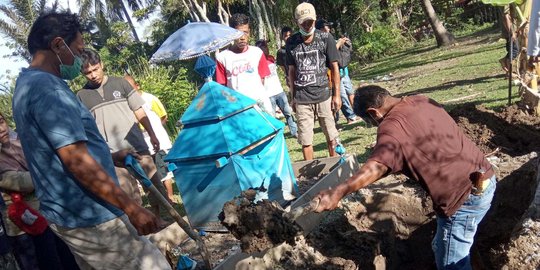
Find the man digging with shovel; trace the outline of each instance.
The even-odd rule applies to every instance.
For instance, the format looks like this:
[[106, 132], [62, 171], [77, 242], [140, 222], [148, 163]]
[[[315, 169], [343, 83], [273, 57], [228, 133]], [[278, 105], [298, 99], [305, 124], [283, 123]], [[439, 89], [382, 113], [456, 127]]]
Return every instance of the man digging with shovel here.
[[356, 92], [354, 100], [354, 112], [367, 122], [377, 126], [377, 142], [367, 162], [350, 178], [333, 188], [320, 192], [314, 200], [320, 200], [315, 212], [335, 209], [342, 198], [392, 173], [402, 173], [408, 177], [419, 181], [431, 197], [437, 217], [437, 230], [432, 243], [437, 269], [471, 269], [470, 257], [469, 253], [478, 225], [490, 207], [496, 186], [496, 178], [492, 167], [478, 147], [466, 137], [454, 121], [438, 103], [422, 95], [410, 96], [400, 98], [392, 97], [387, 90], [375, 85], [360, 87]]

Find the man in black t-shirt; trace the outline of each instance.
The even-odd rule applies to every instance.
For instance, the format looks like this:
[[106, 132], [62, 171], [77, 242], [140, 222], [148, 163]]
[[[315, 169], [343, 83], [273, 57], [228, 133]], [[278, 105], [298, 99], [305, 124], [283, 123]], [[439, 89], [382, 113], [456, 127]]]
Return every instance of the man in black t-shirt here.
[[[293, 99], [293, 108], [297, 111], [298, 134], [298, 141], [302, 146], [303, 155], [305, 160], [313, 160], [313, 124], [317, 117], [325, 135], [330, 156], [335, 156], [336, 139], [339, 135], [333, 118], [333, 112], [341, 108], [339, 67], [337, 63], [338, 55], [334, 38], [330, 33], [324, 33], [315, 29], [316, 12], [312, 4], [302, 3], [295, 8], [295, 18], [299, 27], [299, 32], [290, 37], [286, 46], [289, 86]], [[332, 81], [332, 88], [330, 88], [326, 69], [330, 69]]]

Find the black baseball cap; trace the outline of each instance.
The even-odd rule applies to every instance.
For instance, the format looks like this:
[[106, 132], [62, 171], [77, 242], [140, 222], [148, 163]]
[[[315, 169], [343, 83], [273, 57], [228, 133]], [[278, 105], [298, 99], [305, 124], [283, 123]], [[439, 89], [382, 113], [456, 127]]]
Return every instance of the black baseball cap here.
[[315, 24], [315, 28], [320, 30], [321, 29], [325, 27], [323, 26], [328, 26], [330, 27], [334, 24], [331, 22], [329, 22], [324, 19], [318, 19]]

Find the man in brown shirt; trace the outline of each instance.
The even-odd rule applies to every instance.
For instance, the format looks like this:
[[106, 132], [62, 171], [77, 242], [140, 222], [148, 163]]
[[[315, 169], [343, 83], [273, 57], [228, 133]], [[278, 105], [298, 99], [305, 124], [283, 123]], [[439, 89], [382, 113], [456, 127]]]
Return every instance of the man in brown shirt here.
[[437, 214], [437, 232], [433, 241], [433, 248], [438, 269], [471, 269], [469, 253], [477, 227], [489, 208], [494, 194], [496, 183], [493, 169], [480, 150], [471, 140], [466, 137], [454, 121], [438, 103], [422, 95], [399, 98], [392, 97], [388, 91], [378, 86], [370, 85], [358, 89], [355, 94], [354, 111], [366, 121], [378, 126], [377, 135], [377, 142], [372, 153], [365, 164], [350, 178], [334, 188], [321, 192], [317, 197], [320, 201], [317, 212], [335, 209], [341, 198], [366, 186], [391, 173], [401, 173], [420, 182], [421, 186], [428, 192], [433, 201], [434, 209]]

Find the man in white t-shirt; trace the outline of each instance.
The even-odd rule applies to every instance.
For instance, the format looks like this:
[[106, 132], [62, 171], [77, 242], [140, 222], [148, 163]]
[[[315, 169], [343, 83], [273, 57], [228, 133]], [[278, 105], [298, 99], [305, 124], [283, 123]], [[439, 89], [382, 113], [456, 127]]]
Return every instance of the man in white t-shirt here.
[[[142, 107], [144, 110], [148, 118], [156, 136], [160, 143], [160, 150], [156, 153], [152, 147], [149, 147], [151, 155], [153, 156], [157, 169], [163, 177], [161, 180], [163, 183], [167, 191], [167, 195], [170, 201], [175, 202], [174, 197], [172, 183], [173, 173], [168, 170], [167, 165], [164, 161], [164, 158], [172, 147], [172, 144], [168, 134], [163, 125], [167, 122], [167, 114], [164, 107], [157, 97], [140, 89], [140, 85], [135, 81], [133, 77], [129, 75], [125, 75], [124, 77], [142, 97], [145, 103]], [[149, 146], [152, 145], [150, 137], [146, 131], [141, 127], [143, 130], [144, 139]]]
[[266, 60], [262, 51], [257, 47], [248, 45], [250, 33], [249, 18], [246, 14], [235, 14], [231, 17], [229, 26], [245, 33], [243, 36], [233, 42], [230, 48], [216, 54], [217, 65], [216, 70], [216, 81], [256, 101], [261, 109], [269, 114], [274, 115], [269, 97], [265, 89], [263, 82], [264, 78], [270, 74]]
[[297, 126], [294, 120], [292, 113], [292, 108], [290, 107], [288, 99], [286, 94], [279, 79], [276, 62], [273, 56], [269, 54], [268, 44], [266, 40], [259, 40], [254, 44], [262, 50], [264, 54], [271, 74], [267, 76], [264, 81], [264, 85], [272, 105], [273, 111], [276, 111], [276, 107], [280, 107], [279, 108], [285, 117], [290, 130], [291, 135], [297, 138]]

